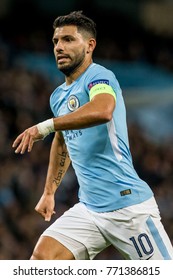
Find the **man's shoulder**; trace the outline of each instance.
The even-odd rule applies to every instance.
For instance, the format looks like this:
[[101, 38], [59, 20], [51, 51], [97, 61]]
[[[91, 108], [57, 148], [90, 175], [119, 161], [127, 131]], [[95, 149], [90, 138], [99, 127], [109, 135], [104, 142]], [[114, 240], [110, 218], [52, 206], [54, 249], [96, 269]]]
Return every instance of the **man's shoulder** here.
[[94, 70], [99, 69], [97, 70], [107, 71], [111, 71], [109, 69], [102, 64], [93, 62], [91, 66]]
[[114, 73], [112, 72], [113, 71], [103, 65], [98, 63], [92, 63], [89, 68], [86, 74], [88, 76], [94, 76], [98, 75], [103, 77], [106, 76], [104, 77], [109, 76], [114, 76]]

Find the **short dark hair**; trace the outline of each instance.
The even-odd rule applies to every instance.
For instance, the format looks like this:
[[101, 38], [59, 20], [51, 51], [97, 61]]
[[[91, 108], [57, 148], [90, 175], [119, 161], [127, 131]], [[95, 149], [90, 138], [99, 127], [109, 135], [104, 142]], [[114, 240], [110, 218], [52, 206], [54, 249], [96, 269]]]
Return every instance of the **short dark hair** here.
[[96, 39], [97, 32], [96, 31], [96, 25], [94, 21], [83, 14], [83, 11], [74, 11], [66, 15], [57, 17], [54, 22], [53, 24], [53, 28], [55, 29], [58, 27], [60, 27], [68, 25], [75, 25], [78, 29], [79, 30], [88, 32], [93, 37]]

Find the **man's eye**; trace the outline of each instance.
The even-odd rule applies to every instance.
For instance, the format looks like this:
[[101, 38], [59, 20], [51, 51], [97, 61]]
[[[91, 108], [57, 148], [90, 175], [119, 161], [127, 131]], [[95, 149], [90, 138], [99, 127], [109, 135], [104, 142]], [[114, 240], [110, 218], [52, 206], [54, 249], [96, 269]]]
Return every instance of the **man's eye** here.
[[53, 40], [53, 44], [56, 45], [57, 45], [58, 41], [59, 40]]

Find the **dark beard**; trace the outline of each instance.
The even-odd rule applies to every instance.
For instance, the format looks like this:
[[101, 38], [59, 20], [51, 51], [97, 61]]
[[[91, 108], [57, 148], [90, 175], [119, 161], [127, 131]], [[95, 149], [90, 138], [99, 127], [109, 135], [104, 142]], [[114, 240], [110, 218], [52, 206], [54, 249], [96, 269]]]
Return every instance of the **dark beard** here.
[[58, 68], [64, 75], [68, 77], [74, 72], [75, 72], [76, 69], [80, 67], [80, 66], [84, 60], [84, 51], [78, 60], [77, 60], [72, 64], [68, 66], [63, 67], [63, 66], [59, 68], [58, 66]]
[[59, 69], [64, 75], [68, 77], [69, 76], [74, 72], [77, 67], [78, 66], [71, 65], [73, 66], [64, 67], [63, 69], [63, 67], [60, 69]]

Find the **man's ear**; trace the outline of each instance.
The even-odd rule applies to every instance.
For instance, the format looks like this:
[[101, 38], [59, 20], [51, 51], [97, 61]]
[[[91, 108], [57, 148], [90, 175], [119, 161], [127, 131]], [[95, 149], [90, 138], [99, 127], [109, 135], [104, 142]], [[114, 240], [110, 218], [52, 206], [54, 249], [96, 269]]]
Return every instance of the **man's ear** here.
[[90, 38], [88, 44], [87, 54], [88, 53], [93, 52], [96, 46], [96, 40], [94, 38]]

